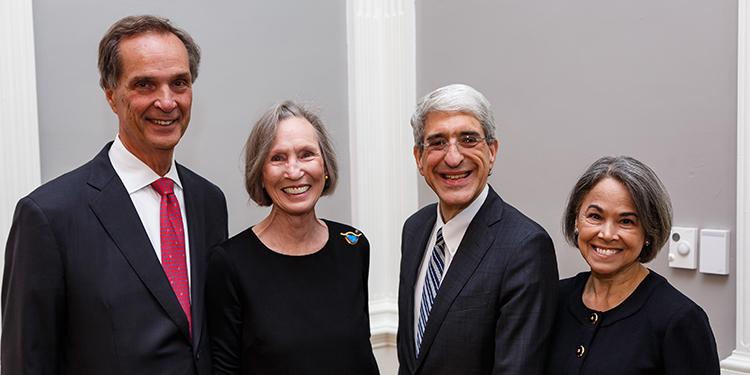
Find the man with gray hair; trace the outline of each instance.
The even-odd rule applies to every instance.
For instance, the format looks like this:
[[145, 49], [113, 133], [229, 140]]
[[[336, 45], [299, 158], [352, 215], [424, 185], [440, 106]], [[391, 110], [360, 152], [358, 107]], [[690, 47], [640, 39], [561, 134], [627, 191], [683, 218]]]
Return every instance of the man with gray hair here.
[[415, 143], [413, 150], [418, 170], [438, 197], [438, 203], [426, 206], [407, 219], [403, 227], [399, 295], [398, 357], [400, 363], [399, 374], [505, 374], [542, 374], [547, 353], [547, 341], [555, 311], [558, 277], [553, 243], [544, 229], [500, 198], [487, 182], [498, 151], [494, 120], [489, 103], [481, 93], [466, 85], [455, 84], [436, 89], [421, 100], [411, 120]]
[[99, 42], [100, 82], [109, 105], [119, 120], [118, 133], [90, 162], [45, 184], [18, 202], [8, 240], [2, 287], [2, 374], [62, 374], [89, 375], [115, 374], [206, 375], [211, 374], [211, 358], [205, 325], [203, 288], [209, 248], [227, 238], [227, 214], [224, 193], [216, 186], [174, 161], [174, 150], [190, 121], [193, 83], [197, 77], [201, 52], [191, 37], [165, 19], [153, 16], [130, 16], [117, 21]]

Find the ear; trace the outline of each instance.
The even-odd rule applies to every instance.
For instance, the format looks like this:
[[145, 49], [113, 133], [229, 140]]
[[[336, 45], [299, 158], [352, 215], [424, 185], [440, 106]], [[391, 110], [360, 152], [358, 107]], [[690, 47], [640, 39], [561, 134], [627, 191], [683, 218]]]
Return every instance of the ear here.
[[490, 161], [491, 167], [493, 167], [495, 162], [496, 156], [499, 150], [499, 143], [500, 143], [498, 139], [495, 139], [492, 143], [488, 144], [490, 153]]
[[422, 172], [422, 157], [424, 150], [418, 146], [414, 146], [413, 149], [413, 153], [417, 166], [420, 175], [425, 176]]
[[115, 105], [114, 90], [109, 88], [105, 90], [105, 96], [109, 104], [112, 111], [116, 114], [117, 110]]

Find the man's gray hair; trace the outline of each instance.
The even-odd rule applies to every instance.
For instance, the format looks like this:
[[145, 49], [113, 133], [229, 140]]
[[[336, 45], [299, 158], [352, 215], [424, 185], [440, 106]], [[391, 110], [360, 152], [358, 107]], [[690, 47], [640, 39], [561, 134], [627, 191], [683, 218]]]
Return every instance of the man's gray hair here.
[[477, 119], [481, 125], [488, 143], [495, 139], [495, 121], [491, 109], [489, 101], [485, 98], [483, 94], [470, 86], [463, 84], [452, 84], [437, 89], [424, 96], [419, 102], [411, 119], [411, 125], [413, 129], [414, 142], [416, 146], [421, 148], [424, 136], [424, 131], [425, 121], [429, 113], [434, 112], [457, 112], [471, 115]]

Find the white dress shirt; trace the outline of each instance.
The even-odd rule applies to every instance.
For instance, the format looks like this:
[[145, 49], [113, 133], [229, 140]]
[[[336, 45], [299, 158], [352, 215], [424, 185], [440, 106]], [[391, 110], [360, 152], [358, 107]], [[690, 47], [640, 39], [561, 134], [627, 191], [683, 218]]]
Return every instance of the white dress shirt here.
[[[160, 219], [161, 195], [149, 185], [161, 177], [157, 174], [153, 170], [124, 147], [118, 134], [115, 138], [108, 155], [114, 169], [125, 187], [138, 214], [159, 261], [162, 261], [161, 246]], [[185, 246], [188, 280], [189, 287], [191, 280], [191, 268], [187, 219], [183, 190], [173, 158], [169, 172], [164, 176], [174, 181], [174, 193], [179, 203], [181, 212], [185, 239]]]
[[417, 333], [418, 327], [422, 297], [426, 274], [434, 246], [435, 246], [438, 229], [443, 228], [442, 233], [445, 244], [445, 263], [441, 281], [446, 275], [459, 246], [469, 225], [487, 198], [489, 189], [488, 185], [485, 186], [481, 193], [464, 209], [445, 224], [440, 211], [440, 204], [437, 205], [437, 218], [431, 234], [419, 268], [417, 280], [414, 291], [414, 328]]

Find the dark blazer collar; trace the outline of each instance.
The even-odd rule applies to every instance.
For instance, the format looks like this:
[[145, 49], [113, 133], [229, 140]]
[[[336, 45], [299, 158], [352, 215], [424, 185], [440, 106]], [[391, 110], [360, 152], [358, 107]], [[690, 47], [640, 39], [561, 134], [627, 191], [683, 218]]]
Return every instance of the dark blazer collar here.
[[200, 196], [197, 188], [200, 184], [196, 180], [196, 175], [190, 172], [180, 164], [175, 164], [183, 187], [183, 194], [186, 207], [185, 209], [188, 222], [188, 233], [191, 257], [191, 309], [193, 321], [192, 336], [195, 343], [194, 350], [198, 350], [202, 332], [204, 317], [205, 279], [208, 255], [206, 245], [206, 230], [212, 223], [206, 223], [204, 200]]
[[[501, 221], [504, 208], [504, 203], [491, 186], [486, 200], [469, 225], [449, 268], [441, 283], [437, 296], [431, 310], [423, 338], [420, 354], [414, 367], [415, 371], [421, 366], [443, 322], [450, 307], [466, 283], [474, 272], [495, 238], [496, 232], [489, 228]], [[426, 240], [422, 245], [421, 253], [425, 252]], [[411, 323], [410, 331], [413, 337], [413, 325]], [[413, 311], [413, 297], [412, 299], [412, 311]], [[411, 313], [412, 319], [413, 323], [413, 313]]]
[[582, 294], [586, 283], [590, 275], [590, 271], [582, 272], [578, 274], [574, 277], [574, 291], [568, 295], [567, 308], [570, 314], [582, 325], [590, 326], [589, 317], [595, 312], [599, 314], [600, 326], [608, 326], [627, 318], [635, 314], [644, 307], [654, 292], [662, 283], [666, 283], [666, 279], [656, 273], [652, 270], [649, 270], [649, 274], [645, 277], [632, 293], [621, 303], [617, 306], [605, 312], [601, 312], [592, 310], [585, 306], [582, 300]]
[[[110, 141], [90, 163], [91, 173], [87, 183], [97, 191], [90, 200], [89, 205], [113, 241], [146, 287], [163, 308], [167, 314], [176, 324], [186, 338], [190, 338], [187, 319], [171, 287], [152, 246], [128, 193], [111, 165], [108, 155], [108, 151], [112, 143]], [[191, 242], [193, 238], [194, 226], [189, 224]], [[193, 300], [193, 306], [202, 306], [202, 301]], [[199, 280], [192, 279], [193, 284], [199, 284]]]

